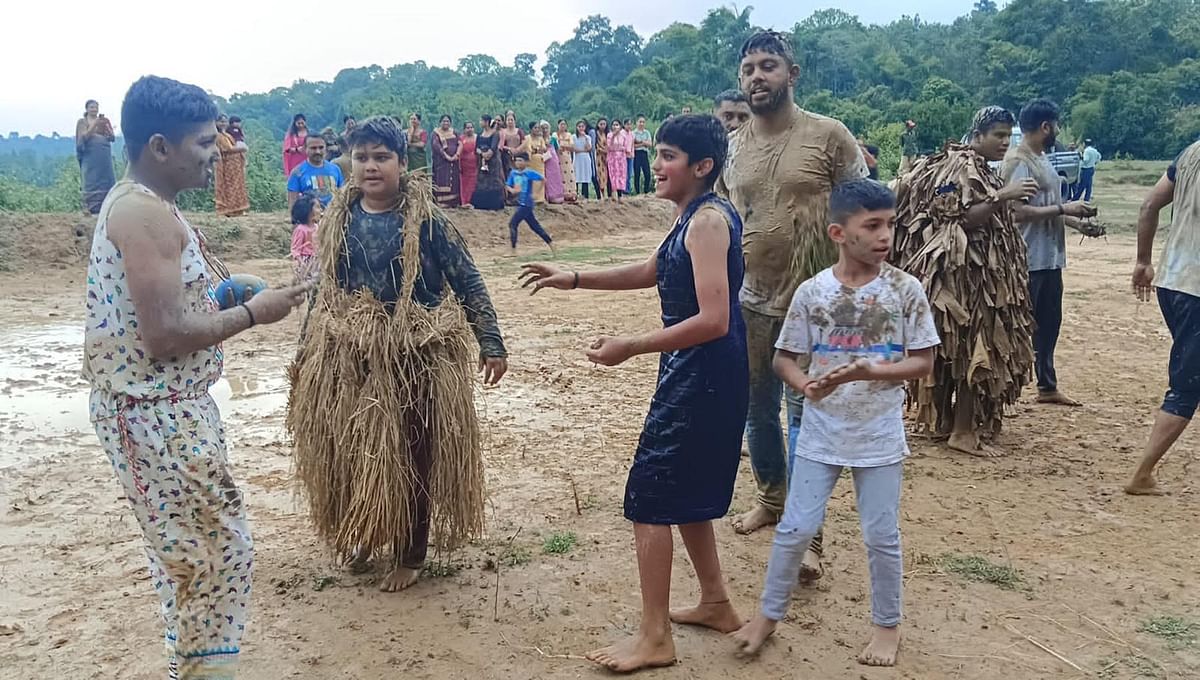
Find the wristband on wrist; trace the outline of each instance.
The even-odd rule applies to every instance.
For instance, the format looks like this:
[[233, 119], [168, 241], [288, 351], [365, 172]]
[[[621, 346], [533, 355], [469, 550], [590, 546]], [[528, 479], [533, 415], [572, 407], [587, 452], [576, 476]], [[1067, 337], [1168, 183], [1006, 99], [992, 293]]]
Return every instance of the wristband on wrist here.
[[573, 289], [578, 289], [580, 284], [580, 275], [578, 271], [574, 271], [574, 278]]
[[239, 306], [245, 310], [248, 316], [249, 320], [249, 327], [253, 327], [257, 324], [253, 313], [250, 309], [245, 303], [241, 303]]

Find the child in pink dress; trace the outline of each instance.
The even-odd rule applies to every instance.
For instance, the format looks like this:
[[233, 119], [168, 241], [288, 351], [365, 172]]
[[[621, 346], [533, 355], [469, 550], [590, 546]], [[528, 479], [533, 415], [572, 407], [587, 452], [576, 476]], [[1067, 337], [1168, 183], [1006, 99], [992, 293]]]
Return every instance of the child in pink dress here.
[[319, 271], [318, 262], [316, 258], [316, 229], [322, 214], [321, 202], [308, 195], [301, 195], [293, 205], [291, 217], [293, 228], [290, 252], [297, 282], [314, 281]]

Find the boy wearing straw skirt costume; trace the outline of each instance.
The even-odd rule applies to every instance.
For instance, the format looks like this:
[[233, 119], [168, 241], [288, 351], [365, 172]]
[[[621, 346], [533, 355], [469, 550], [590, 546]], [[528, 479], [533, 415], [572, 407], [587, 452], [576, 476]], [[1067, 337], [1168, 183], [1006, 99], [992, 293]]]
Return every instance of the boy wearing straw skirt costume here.
[[293, 437], [296, 472], [308, 499], [315, 528], [338, 555], [362, 567], [370, 557], [392, 547], [394, 565], [380, 589], [395, 593], [416, 583], [423, 565], [431, 532], [439, 547], [451, 548], [480, 533], [483, 525], [483, 478], [478, 426], [473, 397], [473, 369], [478, 365], [487, 384], [496, 384], [507, 370], [506, 353], [490, 298], [463, 240], [434, 203], [429, 182], [405, 173], [406, 133], [391, 118], [375, 117], [360, 124], [349, 136], [354, 180], [331, 202], [318, 236], [319, 288], [290, 378], [292, 383], [287, 424]]
[[1025, 244], [1013, 222], [1011, 205], [1037, 194], [1037, 182], [1030, 179], [1007, 185], [987, 163], [1004, 159], [1016, 118], [1001, 106], [982, 108], [975, 116], [969, 145], [948, 144], [940, 153], [921, 159], [897, 184], [897, 222], [891, 263], [922, 281], [941, 339], [932, 375], [914, 382], [910, 393], [919, 427], [936, 436], [949, 436], [948, 446], [955, 451], [981, 456], [999, 454], [982, 442], [1000, 432], [1004, 408], [1015, 403], [1029, 379], [1033, 358]]

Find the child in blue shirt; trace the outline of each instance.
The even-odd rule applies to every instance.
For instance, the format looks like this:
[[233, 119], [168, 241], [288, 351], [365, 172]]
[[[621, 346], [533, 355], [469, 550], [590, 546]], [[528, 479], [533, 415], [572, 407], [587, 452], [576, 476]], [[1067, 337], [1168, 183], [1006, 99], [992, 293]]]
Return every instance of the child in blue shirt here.
[[552, 238], [539, 223], [534, 213], [533, 187], [535, 182], [544, 182], [544, 176], [534, 170], [527, 168], [529, 153], [519, 152], [513, 156], [514, 168], [510, 171], [506, 183], [507, 193], [518, 197], [518, 206], [509, 224], [511, 246], [515, 250], [517, 245], [519, 225], [523, 222], [553, 250]]

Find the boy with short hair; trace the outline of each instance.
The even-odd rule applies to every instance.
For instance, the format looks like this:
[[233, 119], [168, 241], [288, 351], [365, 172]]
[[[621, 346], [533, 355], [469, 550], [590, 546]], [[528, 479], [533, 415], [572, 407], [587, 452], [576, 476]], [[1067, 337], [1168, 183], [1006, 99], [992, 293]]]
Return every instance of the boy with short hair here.
[[514, 167], [510, 172], [506, 181], [506, 188], [509, 195], [517, 197], [517, 208], [509, 224], [511, 246], [514, 252], [517, 246], [519, 225], [523, 222], [553, 250], [552, 239], [540, 224], [534, 212], [534, 194], [535, 182], [545, 182], [545, 177], [540, 173], [528, 167], [529, 153], [522, 151], [513, 156]]
[[289, 210], [301, 194], [309, 193], [321, 202], [322, 207], [328, 206], [333, 196], [334, 190], [343, 186], [345, 182], [340, 168], [332, 162], [326, 162], [327, 141], [320, 135], [311, 134], [306, 137], [305, 145], [307, 160], [301, 163], [290, 173], [287, 184]]
[[[665, 327], [636, 337], [600, 337], [586, 354], [593, 363], [615, 366], [638, 354], [660, 353], [658, 382], [625, 488], [624, 515], [633, 523], [642, 599], [642, 618], [639, 632], [625, 641], [588, 653], [588, 659], [619, 673], [675, 663], [671, 622], [707, 627], [729, 634], [743, 622], [730, 602], [723, 579], [711, 521], [727, 513], [736, 477], [748, 398], [749, 373], [745, 329], [737, 300], [742, 281], [741, 220], [731, 204], [711, 193], [727, 154], [727, 135], [717, 119], [707, 115], [674, 117], [658, 130], [654, 171], [657, 177], [656, 196], [676, 204], [676, 218], [673, 227], [656, 252], [642, 262], [596, 272], [566, 272], [545, 264], [526, 265], [522, 277], [533, 288], [624, 290], [657, 287]], [[677, 525], [700, 584], [700, 603], [693, 608], [669, 611], [673, 543], [671, 525]]]
[[829, 236], [839, 249], [838, 263], [805, 282], [796, 290], [778, 342], [773, 367], [782, 380], [807, 398], [794, 454], [792, 477], [783, 516], [777, 527], [759, 613], [734, 635], [742, 651], [755, 654], [786, 613], [805, 550], [824, 522], [827, 503], [843, 468], [850, 468], [869, 561], [874, 629], [870, 643], [857, 659], [862, 665], [893, 666], [898, 648], [901, 613], [902, 559], [898, 521], [903, 458], [908, 454], [902, 415], [905, 397], [904, 381], [928, 377], [939, 340], [930, 307], [919, 280], [885, 263], [891, 248], [895, 219], [895, 196], [883, 184], [864, 178], [835, 185], [831, 197]]
[[430, 182], [405, 173], [408, 136], [392, 118], [376, 116], [361, 123], [350, 135], [355, 180], [347, 191], [338, 192], [319, 228], [320, 286], [292, 369], [287, 427], [294, 437], [297, 474], [303, 483], [318, 533], [344, 558], [365, 569], [370, 558], [391, 547], [394, 560], [379, 589], [392, 593], [413, 586], [422, 571], [432, 531], [438, 544], [449, 549], [479, 534], [483, 527], [483, 471], [472, 374], [477, 365], [487, 384], [496, 384], [507, 370], [506, 352], [491, 299], [463, 239], [435, 203]]

